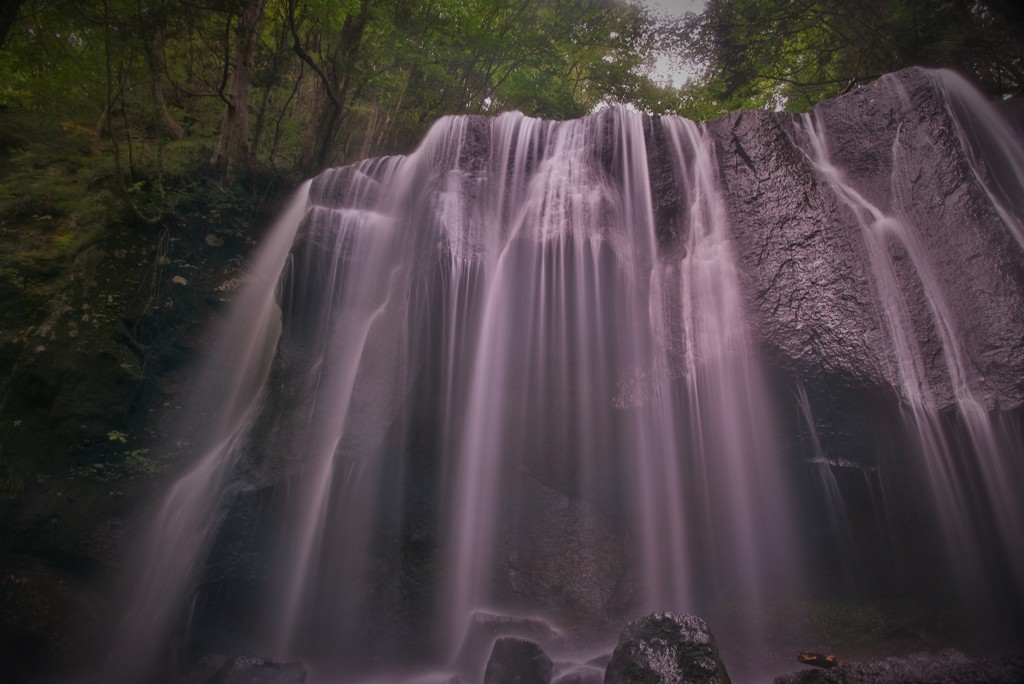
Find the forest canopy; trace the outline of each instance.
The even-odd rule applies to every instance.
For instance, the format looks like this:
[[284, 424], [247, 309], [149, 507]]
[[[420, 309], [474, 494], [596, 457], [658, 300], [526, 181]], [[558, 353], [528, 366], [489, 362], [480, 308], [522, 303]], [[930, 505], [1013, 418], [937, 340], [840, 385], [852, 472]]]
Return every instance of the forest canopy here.
[[1021, 96], [1024, 92], [1024, 5], [1014, 0], [755, 0], [708, 0], [702, 14], [691, 14], [674, 27], [679, 58], [704, 66], [702, 76], [683, 93], [703, 107], [703, 113], [712, 116], [736, 109], [777, 108], [804, 112], [816, 103], [909, 65], [955, 69], [972, 79], [994, 96]]
[[22, 0], [19, 15], [1, 29], [6, 36], [0, 54], [0, 105], [46, 111], [59, 107], [62, 117], [122, 146], [136, 138], [186, 139], [209, 149], [212, 163], [225, 169], [250, 163], [296, 168], [305, 175], [323, 167], [374, 154], [408, 150], [433, 120], [447, 114], [498, 112], [513, 109], [552, 119], [584, 116], [602, 102], [639, 104], [667, 94], [645, 75], [659, 45], [659, 26], [642, 7], [620, 0], [234, 0]]
[[[703, 13], [664, 18], [631, 0], [8, 0], [0, 11], [0, 108], [57, 120], [64, 134], [76, 132], [104, 149], [129, 188], [142, 177], [166, 176], [202, 164], [223, 175], [258, 168], [299, 176], [367, 156], [409, 151], [435, 119], [442, 115], [520, 110], [529, 115], [562, 119], [585, 115], [606, 104], [626, 104], [647, 112], [707, 119], [737, 108], [803, 109], [885, 73], [912, 64], [958, 68], [996, 95], [1019, 95], [1024, 87], [1024, 24], [1018, 4], [1005, 0], [709, 0]], [[651, 76], [654, 60], [669, 56], [696, 75], [678, 89]]]

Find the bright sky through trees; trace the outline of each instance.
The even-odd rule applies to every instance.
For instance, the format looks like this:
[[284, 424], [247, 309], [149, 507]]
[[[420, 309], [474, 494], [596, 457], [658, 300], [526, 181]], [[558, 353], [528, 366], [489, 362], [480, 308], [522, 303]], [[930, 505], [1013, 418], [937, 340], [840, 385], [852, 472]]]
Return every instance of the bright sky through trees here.
[[[670, 81], [674, 87], [680, 87], [688, 79], [696, 75], [699, 69], [697, 65], [681, 64], [678, 59], [667, 55], [662, 55], [657, 61], [652, 75], [655, 81], [659, 82]], [[706, 0], [637, 0], [639, 4], [648, 8], [656, 15], [674, 19], [681, 17], [688, 12], [700, 13], [704, 8]]]

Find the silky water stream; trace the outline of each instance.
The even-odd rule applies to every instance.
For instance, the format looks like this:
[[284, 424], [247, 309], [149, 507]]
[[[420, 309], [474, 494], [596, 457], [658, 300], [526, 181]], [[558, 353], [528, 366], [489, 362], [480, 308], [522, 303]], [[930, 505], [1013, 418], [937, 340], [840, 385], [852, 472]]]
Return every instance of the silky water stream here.
[[[415, 152], [326, 171], [303, 187], [267, 240], [201, 374], [195, 420], [203, 420], [194, 462], [166, 491], [140, 549], [108, 672], [111, 681], [151, 681], [176, 656], [232, 647], [307, 662], [320, 681], [397, 676], [388, 667], [461, 669], [469, 682], [479, 679], [488, 620], [514, 624], [562, 658], [580, 660], [609, 648], [623, 622], [652, 609], [702, 613], [738, 609], [745, 644], [764, 639], [771, 607], [860, 566], [864, 556], [834, 472], [846, 464], [830, 459], [815, 430], [815, 409], [802, 384], [784, 386], [754, 340], [748, 285], [734, 244], [715, 137], [704, 125], [612, 108], [578, 121], [548, 122], [513, 113], [439, 120]], [[862, 191], [832, 156], [824, 112], [815, 111], [790, 125], [794, 148], [861, 236], [907, 436], [915, 454], [909, 467], [927, 487], [920, 514], [945, 542], [956, 580], [973, 601], [995, 601], [987, 587], [1023, 587], [1024, 501], [1019, 427], [1002, 421], [986, 398], [919, 224], [901, 131], [896, 131], [882, 194]], [[1013, 237], [1020, 239], [1020, 150], [970, 131], [989, 106], [949, 74], [934, 74], [969, 163]], [[918, 342], [921, 313], [907, 306], [908, 272], [928, 303], [926, 323], [938, 340], [955, 410], [940, 412]], [[202, 568], [239, 518], [247, 520], [250, 565], [243, 582], [213, 583]], [[875, 528], [885, 528], [893, 478], [874, 466], [861, 468]], [[813, 526], [837, 541], [839, 569], [816, 562], [804, 532]], [[785, 416], [795, 413], [813, 448], [795, 459]], [[993, 185], [987, 164], [1018, 173]], [[226, 646], [194, 643], [223, 631]], [[800, 510], [808, 499], [826, 510]]]

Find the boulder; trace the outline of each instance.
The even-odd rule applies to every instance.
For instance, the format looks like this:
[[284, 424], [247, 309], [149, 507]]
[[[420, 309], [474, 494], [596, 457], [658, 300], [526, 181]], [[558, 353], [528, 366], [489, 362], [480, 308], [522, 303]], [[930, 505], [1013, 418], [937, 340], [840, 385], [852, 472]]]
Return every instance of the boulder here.
[[208, 684], [304, 684], [306, 680], [306, 669], [301, 663], [280, 663], [269, 659], [251, 655], [238, 655], [229, 660], [213, 675]]
[[532, 641], [510, 637], [501, 637], [495, 643], [484, 674], [484, 684], [551, 684], [553, 665], [551, 660], [539, 645]]
[[621, 635], [605, 674], [604, 684], [636, 684], [640, 682], [664, 684], [730, 684], [730, 679], [720, 658], [714, 638], [704, 620], [694, 615], [678, 615], [666, 612], [652, 614], [628, 624]]
[[478, 611], [473, 614], [463, 642], [458, 660], [461, 670], [478, 678], [488, 653], [493, 654], [493, 644], [502, 637], [517, 637], [530, 640], [548, 648], [560, 644], [563, 637], [542, 619], [492, 614]]

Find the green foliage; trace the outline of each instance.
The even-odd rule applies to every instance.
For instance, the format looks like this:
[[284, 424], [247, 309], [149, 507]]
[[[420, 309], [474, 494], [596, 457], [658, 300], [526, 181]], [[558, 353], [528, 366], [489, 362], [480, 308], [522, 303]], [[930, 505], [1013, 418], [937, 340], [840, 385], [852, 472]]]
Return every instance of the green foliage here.
[[[336, 163], [374, 154], [409, 151], [435, 119], [447, 114], [488, 113], [517, 109], [529, 115], [556, 118], [583, 116], [603, 103], [627, 103], [651, 112], [675, 111], [675, 92], [653, 83], [646, 74], [665, 38], [663, 27], [643, 9], [626, 0], [463, 0], [439, 3], [428, 0], [267, 0], [260, 18], [249, 108], [250, 169], [292, 173], [313, 158]], [[91, 142], [94, 165], [110, 176], [116, 196], [139, 217], [155, 219], [175, 210], [175, 188], [190, 186], [188, 178], [213, 156], [235, 74], [233, 58], [237, 46], [240, 3], [192, 3], [181, 0], [26, 0], [0, 54], [0, 107], [51, 116], [56, 101], [61, 118]], [[40, 192], [29, 192], [22, 213], [34, 211], [29, 205], [49, 200]], [[11, 178], [32, 190], [35, 178]]]
[[[83, 3], [81, 12], [75, 11], [66, 2], [38, 1], [25, 3], [20, 14], [20, 21], [15, 24], [0, 55], [0, 105], [8, 107], [22, 107], [39, 112], [51, 112], [55, 103], [60, 103], [64, 115], [81, 113], [92, 109], [104, 84], [103, 73], [103, 42], [98, 28], [86, 13], [90, 3]], [[100, 110], [95, 110], [92, 116], [98, 116]]]
[[13, 499], [24, 489], [29, 472], [29, 470], [23, 462], [0, 458], [0, 501]]
[[116, 453], [110, 462], [97, 462], [75, 468], [71, 472], [71, 478], [104, 482], [112, 482], [128, 479], [142, 479], [154, 477], [165, 469], [165, 464], [150, 455], [149, 449], [142, 448]]
[[107, 438], [112, 442], [118, 442], [123, 444], [127, 442], [128, 438], [127, 434], [121, 431], [115, 430], [110, 430], [107, 434]]
[[805, 110], [822, 99], [835, 96], [855, 85], [909, 65], [954, 68], [969, 74], [996, 94], [1024, 93], [1024, 46], [1019, 37], [1024, 25], [995, 10], [1004, 3], [961, 0], [868, 0], [854, 3], [837, 0], [709, 0], [703, 14], [690, 16], [677, 27], [677, 43], [681, 58], [706, 66], [702, 79], [688, 90], [697, 101], [718, 104], [711, 111], [751, 108]]
[[[865, 0], [709, 0], [705, 12], [676, 21], [659, 20], [630, 0], [457, 0], [266, 0], [255, 32], [258, 38], [250, 84], [248, 169], [257, 173], [311, 173], [310, 163], [339, 163], [370, 155], [409, 151], [432, 122], [443, 115], [521, 110], [527, 115], [554, 118], [580, 117], [605, 104], [627, 104], [652, 113], [677, 113], [704, 120], [737, 108], [804, 109], [855, 84], [909, 64], [960, 68], [999, 93], [1019, 92], [1024, 84], [1020, 15], [1003, 0]], [[0, 108], [41, 115], [41, 122], [56, 119], [78, 132], [92, 177], [113, 180], [104, 187], [138, 216], [152, 220], [173, 212], [217, 146], [234, 79], [250, 77], [235, 73], [233, 58], [241, 38], [238, 2], [193, 3], [182, 0], [26, 0], [0, 52]], [[43, 191], [38, 165], [14, 180], [28, 188], [24, 198], [0, 194], [0, 214], [49, 215], [52, 191]], [[705, 65], [701, 77], [678, 90], [651, 80], [653, 59], [668, 49], [682, 62]], [[0, 157], [9, 141], [0, 130]], [[24, 166], [30, 159], [9, 159]]]
[[72, 257], [100, 235], [109, 221], [121, 209], [112, 187], [115, 168], [111, 158], [95, 148], [91, 133], [73, 122], [37, 113], [28, 114], [22, 109], [0, 111], [0, 127], [7, 132], [7, 145], [0, 145], [0, 228], [17, 227], [18, 240], [5, 244], [0, 254], [0, 274], [4, 281], [23, 288], [28, 286], [32, 275], [51, 270]]

